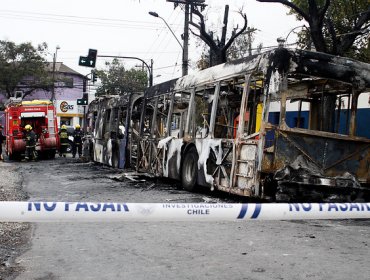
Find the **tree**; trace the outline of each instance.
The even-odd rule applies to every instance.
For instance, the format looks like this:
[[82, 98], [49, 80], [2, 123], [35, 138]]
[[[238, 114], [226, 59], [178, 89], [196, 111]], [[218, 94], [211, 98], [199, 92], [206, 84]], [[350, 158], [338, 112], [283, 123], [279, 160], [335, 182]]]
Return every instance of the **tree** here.
[[140, 92], [144, 91], [147, 86], [148, 81], [148, 77], [146, 71], [133, 69], [126, 70], [123, 64], [117, 59], [113, 59], [113, 61], [105, 63], [109, 70], [98, 70], [97, 75], [101, 81], [101, 85], [97, 88], [96, 93], [97, 96], [107, 94], [116, 94], [121, 95], [125, 93]]
[[[244, 18], [244, 24], [242, 28], [237, 27], [233, 29], [231, 36], [227, 42], [226, 40], [227, 26], [228, 22], [228, 18], [229, 6], [225, 4], [225, 8], [223, 24], [221, 35], [221, 39], [212, 37], [214, 36], [213, 32], [206, 32], [205, 20], [203, 15], [196, 6], [192, 6], [192, 14], [196, 15], [200, 21], [199, 23], [194, 23], [193, 19], [188, 23], [199, 30], [199, 35], [191, 30], [192, 34], [198, 37], [206, 43], [210, 47], [209, 64], [208, 66], [212, 66], [217, 65], [223, 63], [227, 61], [227, 54], [228, 50], [233, 43], [237, 37], [246, 32], [253, 32], [250, 30], [246, 31], [248, 22], [246, 15], [239, 11], [239, 14]], [[208, 56], [203, 54], [203, 60]], [[202, 65], [201, 68], [205, 68], [205, 65]], [[198, 65], [199, 68], [199, 62]]]
[[[241, 58], [252, 55], [252, 44], [254, 40], [254, 32], [258, 30], [257, 29], [248, 27], [245, 32], [244, 32], [234, 40], [234, 41], [230, 47], [227, 52], [227, 56], [228, 60], [233, 60]], [[257, 46], [257, 53], [260, 53], [262, 48], [262, 43]]]
[[47, 43], [42, 43], [35, 48], [29, 43], [22, 43], [18, 45], [13, 42], [7, 41], [0, 41], [0, 89], [6, 92], [6, 97], [9, 98], [13, 96], [17, 90], [22, 90], [24, 96], [39, 88], [49, 88], [51, 84], [45, 65], [46, 61], [43, 57], [45, 55], [47, 48]]
[[300, 33], [300, 40], [301, 46], [312, 42], [316, 50], [334, 55], [354, 57], [358, 59], [364, 59], [368, 61], [369, 57], [363, 56], [368, 48], [369, 41], [370, 21], [370, 2], [367, 0], [342, 0], [338, 1], [324, 0], [256, 0], [259, 2], [280, 3], [290, 8], [292, 13], [296, 15], [298, 20], [304, 20], [308, 23], [309, 27]]
[[[258, 29], [250, 28], [248, 27], [246, 31], [239, 35], [233, 42], [227, 50], [226, 55], [227, 61], [233, 60], [241, 58], [252, 55], [252, 44], [254, 40], [253, 32]], [[208, 49], [204, 49], [199, 60], [197, 62], [197, 68], [201, 70], [205, 69], [210, 67], [210, 53]], [[262, 44], [257, 45], [257, 53], [260, 53], [262, 48]]]

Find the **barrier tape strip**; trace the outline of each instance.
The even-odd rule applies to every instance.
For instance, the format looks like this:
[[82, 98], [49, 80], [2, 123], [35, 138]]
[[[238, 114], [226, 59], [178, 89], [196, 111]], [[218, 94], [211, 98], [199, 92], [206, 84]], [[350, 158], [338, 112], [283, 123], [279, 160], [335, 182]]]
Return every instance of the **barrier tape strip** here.
[[370, 219], [370, 203], [268, 203], [228, 204], [218, 203], [214, 204], [206, 203], [141, 203], [85, 202], [44, 202], [4, 201], [0, 203], [0, 222], [69, 222], [73, 221], [84, 222], [144, 221], [226, 221], [249, 220], [294, 220], [317, 219]]

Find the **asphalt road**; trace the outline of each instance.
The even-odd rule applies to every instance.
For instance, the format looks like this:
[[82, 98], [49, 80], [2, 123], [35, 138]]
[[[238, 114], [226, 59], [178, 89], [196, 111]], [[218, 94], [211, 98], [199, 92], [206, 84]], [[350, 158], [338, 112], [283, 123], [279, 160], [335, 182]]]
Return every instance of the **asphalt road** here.
[[[71, 223], [41, 223], [33, 224], [28, 250], [15, 260], [24, 270], [17, 276], [16, 280], [69, 279], [243, 279], [370, 279], [370, 220], [302, 221], [186, 222]], [[214, 201], [225, 202], [224, 198], [217, 198], [208, 193], [195, 194], [180, 190], [176, 184], [155, 181], [137, 182], [112, 180], [112, 176], [117, 176], [121, 172], [90, 163], [83, 163], [71, 158], [58, 158], [54, 160], [25, 163], [17, 163], [23, 178], [23, 188], [28, 194], [31, 201], [78, 201], [101, 202], [203, 202], [205, 197]]]

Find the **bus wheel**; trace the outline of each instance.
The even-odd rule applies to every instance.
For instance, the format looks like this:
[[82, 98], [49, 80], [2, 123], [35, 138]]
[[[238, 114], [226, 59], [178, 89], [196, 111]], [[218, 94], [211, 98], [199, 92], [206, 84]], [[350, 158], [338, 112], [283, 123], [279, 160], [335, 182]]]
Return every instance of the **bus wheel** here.
[[182, 175], [181, 173], [182, 184], [183, 188], [188, 191], [194, 191], [197, 181], [197, 173], [198, 159], [199, 157], [197, 152], [195, 148], [191, 148], [185, 155], [182, 166]]

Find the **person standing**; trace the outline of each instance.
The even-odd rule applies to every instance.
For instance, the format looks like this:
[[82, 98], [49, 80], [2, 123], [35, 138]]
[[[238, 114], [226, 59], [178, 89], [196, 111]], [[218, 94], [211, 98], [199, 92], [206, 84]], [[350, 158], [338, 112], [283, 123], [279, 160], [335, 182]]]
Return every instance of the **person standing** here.
[[31, 160], [35, 160], [37, 159], [36, 150], [36, 135], [34, 131], [33, 130], [31, 125], [27, 124], [25, 127], [24, 139], [26, 142], [26, 148], [25, 159], [26, 161]]
[[75, 127], [75, 129], [73, 135], [74, 139], [73, 140], [73, 144], [72, 155], [74, 159], [75, 157], [77, 152], [79, 156], [79, 159], [82, 155], [82, 143], [83, 133], [79, 124], [78, 123]]
[[3, 140], [5, 140], [6, 139], [2, 132], [3, 128], [3, 127], [0, 123], [0, 160], [4, 160], [2, 153], [2, 148]]
[[69, 144], [67, 128], [66, 125], [62, 125], [60, 130], [59, 132], [60, 144], [59, 153], [60, 157], [66, 157], [67, 149]]

